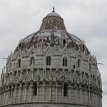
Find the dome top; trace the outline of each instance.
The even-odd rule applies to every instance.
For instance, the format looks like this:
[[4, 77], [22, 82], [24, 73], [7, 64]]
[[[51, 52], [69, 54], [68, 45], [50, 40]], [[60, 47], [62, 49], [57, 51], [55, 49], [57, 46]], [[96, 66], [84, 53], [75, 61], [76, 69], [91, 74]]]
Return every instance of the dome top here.
[[54, 8], [53, 7], [53, 11], [47, 15], [45, 16], [47, 17], [43, 18], [41, 28], [40, 26], [40, 30], [54, 29], [61, 30], [66, 30], [63, 18], [57, 13], [56, 13]]
[[61, 17], [58, 13], [54, 12], [49, 13], [46, 17], [51, 16]]
[[45, 16], [48, 17], [54, 17], [52, 16], [58, 17], [62, 17], [57, 13], [55, 12], [55, 8], [53, 6], [53, 11]]
[[58, 47], [59, 49], [63, 49], [65, 46], [67, 49], [71, 49], [73, 48], [78, 51], [80, 50], [82, 52], [87, 54], [91, 54], [90, 53], [84, 42], [74, 35], [67, 32], [64, 22], [63, 18], [60, 17], [60, 15], [58, 15], [55, 11], [53, 7], [53, 11], [50, 13], [44, 18], [43, 18], [41, 26], [39, 30], [35, 33], [33, 33], [28, 36], [22, 40], [20, 42], [16, 48], [15, 52], [19, 51], [19, 50], [23, 51], [32, 48], [30, 47], [34, 47], [36, 49], [41, 47], [41, 46], [45, 48], [47, 48], [49, 46], [52, 48]]

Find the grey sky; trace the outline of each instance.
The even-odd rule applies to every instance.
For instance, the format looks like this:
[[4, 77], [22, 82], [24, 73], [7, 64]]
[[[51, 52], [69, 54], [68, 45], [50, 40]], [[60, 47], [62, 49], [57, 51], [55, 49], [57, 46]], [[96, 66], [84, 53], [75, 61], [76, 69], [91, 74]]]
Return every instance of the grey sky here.
[[99, 68], [102, 75], [103, 85], [103, 107], [106, 107], [107, 103], [107, 71], [106, 73], [107, 67], [107, 17], [107, 0], [0, 0], [0, 71], [5, 64], [5, 60], [1, 59], [7, 57], [15, 48], [20, 40], [28, 35], [33, 32], [36, 32], [39, 28], [41, 24], [43, 17], [45, 17], [48, 13], [52, 11], [52, 7], [55, 6], [56, 10], [56, 12], [60, 14], [64, 19], [66, 27], [69, 32], [74, 34], [76, 35], [83, 40], [84, 40], [87, 46], [91, 52], [91, 54], [93, 54], [97, 57], [98, 63], [102, 63], [105, 65], [99, 65]]

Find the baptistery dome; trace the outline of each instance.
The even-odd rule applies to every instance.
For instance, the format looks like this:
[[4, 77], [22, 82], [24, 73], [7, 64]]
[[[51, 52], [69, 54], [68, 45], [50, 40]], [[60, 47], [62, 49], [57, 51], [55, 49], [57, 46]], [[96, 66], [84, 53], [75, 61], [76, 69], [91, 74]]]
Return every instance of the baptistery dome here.
[[6, 68], [2, 70], [0, 86], [0, 107], [55, 107], [102, 107], [102, 86], [100, 73], [97, 66], [97, 62], [96, 57], [92, 56], [90, 52], [87, 47], [83, 41], [73, 34], [69, 33], [66, 29], [63, 18], [57, 13], [53, 10], [53, 11], [47, 15], [43, 20], [40, 29], [36, 32], [29, 35], [20, 41], [18, 45], [14, 51], [7, 59]]

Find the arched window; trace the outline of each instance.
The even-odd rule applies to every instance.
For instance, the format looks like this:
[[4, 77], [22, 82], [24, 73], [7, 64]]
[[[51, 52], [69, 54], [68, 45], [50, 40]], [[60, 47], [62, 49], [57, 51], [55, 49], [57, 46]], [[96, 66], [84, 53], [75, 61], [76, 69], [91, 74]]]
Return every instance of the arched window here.
[[65, 38], [63, 41], [63, 48], [65, 46], [66, 42]]
[[51, 56], [47, 56], [46, 59], [46, 65], [51, 65]]
[[75, 65], [73, 65], [73, 69], [75, 69]]
[[32, 57], [30, 59], [30, 65], [34, 65], [35, 63], [35, 59], [36, 58]]
[[37, 94], [37, 83], [35, 81], [33, 84], [33, 95], [36, 96]]
[[17, 66], [19, 69], [21, 66], [21, 59], [18, 59]]
[[64, 84], [63, 95], [66, 96], [68, 95], [68, 84], [66, 83]]
[[76, 66], [80, 67], [80, 59], [78, 59], [78, 65]]
[[67, 66], [67, 58], [65, 56], [63, 59], [63, 66]]

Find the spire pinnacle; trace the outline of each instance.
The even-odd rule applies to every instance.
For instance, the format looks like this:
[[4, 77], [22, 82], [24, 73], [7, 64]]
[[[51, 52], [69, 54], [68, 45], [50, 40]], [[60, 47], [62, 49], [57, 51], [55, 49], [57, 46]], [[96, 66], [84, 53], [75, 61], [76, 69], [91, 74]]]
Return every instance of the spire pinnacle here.
[[51, 12], [55, 12], [55, 8], [53, 6], [53, 11]]

